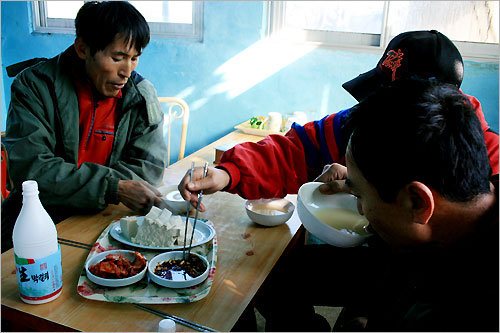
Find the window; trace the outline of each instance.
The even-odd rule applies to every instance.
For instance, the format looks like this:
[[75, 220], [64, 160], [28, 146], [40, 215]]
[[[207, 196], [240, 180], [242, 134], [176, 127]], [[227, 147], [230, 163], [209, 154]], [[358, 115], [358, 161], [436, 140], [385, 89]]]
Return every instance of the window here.
[[466, 60], [499, 61], [499, 16], [499, 3], [495, 1], [268, 1], [268, 33], [271, 38], [296, 42], [314, 43], [325, 46], [345, 48], [363, 48], [375, 50], [385, 49], [388, 42], [401, 32], [415, 30], [438, 30], [453, 40]]
[[[182, 38], [191, 39], [199, 41], [203, 39], [203, 1], [130, 1], [141, 13], [149, 24], [152, 38]], [[84, 1], [32, 1], [33, 29], [35, 32], [46, 33], [75, 33], [74, 20], [80, 7], [83, 5]]]

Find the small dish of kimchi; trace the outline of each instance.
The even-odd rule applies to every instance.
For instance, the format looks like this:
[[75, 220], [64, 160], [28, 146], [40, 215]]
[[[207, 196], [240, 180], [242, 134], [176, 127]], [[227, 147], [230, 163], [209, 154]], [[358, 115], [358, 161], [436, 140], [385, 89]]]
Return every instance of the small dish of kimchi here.
[[92, 257], [86, 262], [85, 267], [87, 278], [91, 281], [97, 284], [108, 287], [123, 287], [138, 282], [145, 276], [147, 269], [147, 259], [139, 252], [128, 250], [110, 250], [98, 254]]

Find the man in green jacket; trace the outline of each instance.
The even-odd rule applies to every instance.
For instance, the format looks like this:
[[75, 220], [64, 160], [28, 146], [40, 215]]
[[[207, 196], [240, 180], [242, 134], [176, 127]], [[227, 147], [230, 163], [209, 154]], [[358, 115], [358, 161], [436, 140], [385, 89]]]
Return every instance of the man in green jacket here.
[[27, 69], [17, 66], [14, 70], [22, 71], [12, 83], [12, 95], [7, 118], [6, 136], [4, 141], [9, 157], [8, 171], [14, 185], [11, 193], [2, 204], [2, 252], [12, 247], [12, 229], [22, 205], [22, 182], [26, 180], [37, 180], [42, 203], [56, 223], [71, 215], [82, 213], [95, 213], [110, 204], [122, 203], [136, 212], [145, 213], [154, 205], [159, 205], [161, 193], [153, 186], [161, 183], [165, 166], [166, 147], [163, 135], [163, 116], [153, 85], [133, 70], [137, 67], [139, 57], [150, 40], [149, 27], [143, 16], [128, 2], [110, 1], [106, 2], [87, 2], [79, 11], [75, 20], [76, 38], [73, 45], [54, 58], [25, 62]]

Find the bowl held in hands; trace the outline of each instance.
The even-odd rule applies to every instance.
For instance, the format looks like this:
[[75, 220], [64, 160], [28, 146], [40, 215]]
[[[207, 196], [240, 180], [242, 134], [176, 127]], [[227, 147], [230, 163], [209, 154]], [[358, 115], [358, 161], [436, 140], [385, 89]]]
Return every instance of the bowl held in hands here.
[[369, 223], [367, 219], [358, 213], [357, 206], [357, 198], [350, 194], [344, 193], [340, 193], [329, 195], [322, 194], [319, 190], [319, 186], [324, 183], [318, 182], [311, 182], [302, 185], [299, 190], [298, 195], [298, 214], [301, 221], [305, 228], [313, 235], [322, 241], [328, 244], [340, 247], [350, 247], [357, 246], [365, 242], [371, 234], [367, 229]]

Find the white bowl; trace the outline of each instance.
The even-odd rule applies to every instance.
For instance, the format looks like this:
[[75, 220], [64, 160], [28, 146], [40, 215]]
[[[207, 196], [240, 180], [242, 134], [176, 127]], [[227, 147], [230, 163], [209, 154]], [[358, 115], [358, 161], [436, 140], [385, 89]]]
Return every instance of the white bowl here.
[[251, 220], [258, 224], [265, 226], [276, 226], [285, 223], [292, 216], [295, 206], [289, 201], [285, 199], [276, 198], [270, 199], [247, 200], [245, 204], [246, 211]]
[[170, 280], [159, 276], [154, 273], [156, 266], [163, 261], [167, 261], [171, 259], [181, 259], [182, 257], [183, 251], [170, 251], [158, 255], [151, 259], [148, 266], [148, 273], [151, 280], [159, 285], [164, 286], [170, 288], [185, 288], [193, 286], [202, 283], [208, 276], [209, 268], [210, 266], [208, 261], [205, 257], [191, 251], [191, 255], [195, 255], [202, 259], [206, 265], [205, 271], [200, 275], [194, 278], [185, 280]]
[[187, 210], [187, 202], [182, 197], [178, 189], [177, 185], [172, 185], [161, 189], [162, 196], [162, 200], [170, 211], [175, 214], [182, 214], [180, 213], [186, 214]]
[[344, 193], [340, 193], [329, 195], [322, 194], [319, 190], [320, 182], [311, 182], [302, 185], [298, 192], [298, 215], [305, 228], [313, 235], [325, 243], [339, 247], [352, 247], [364, 243], [371, 234], [366, 228], [369, 224], [365, 217], [359, 214], [357, 208], [357, 198], [350, 194]]
[[136, 257], [136, 251], [126, 250], [111, 250], [102, 252], [92, 257], [86, 262], [85, 267], [87, 278], [91, 281], [97, 284], [108, 287], [121, 287], [125, 286], [130, 285], [141, 280], [145, 276], [147, 269], [147, 259], [144, 257], [146, 260], [146, 264], [143, 270], [137, 274], [133, 276], [127, 278], [117, 279], [112, 279], [104, 278], [97, 276], [90, 272], [89, 267], [105, 259], [107, 255], [112, 254], [117, 254], [122, 256], [133, 262]]

